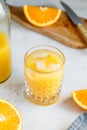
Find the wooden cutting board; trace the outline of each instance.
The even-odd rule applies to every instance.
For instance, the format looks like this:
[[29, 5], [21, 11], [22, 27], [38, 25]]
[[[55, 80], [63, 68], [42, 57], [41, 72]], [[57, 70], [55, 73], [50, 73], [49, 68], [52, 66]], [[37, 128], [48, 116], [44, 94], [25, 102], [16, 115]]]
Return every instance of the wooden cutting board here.
[[[87, 46], [84, 42], [77, 30], [76, 28], [71, 21], [65, 12], [63, 12], [61, 17], [60, 20], [53, 25], [51, 26], [42, 28], [36, 27], [30, 24], [25, 17], [23, 12], [23, 8], [21, 7], [19, 7], [9, 6], [11, 13], [11, 17], [16, 21], [25, 27], [29, 29], [44, 35], [49, 37], [67, 46], [74, 48], [80, 49], [87, 48]], [[82, 18], [81, 18], [84, 22], [87, 28], [87, 20]]]

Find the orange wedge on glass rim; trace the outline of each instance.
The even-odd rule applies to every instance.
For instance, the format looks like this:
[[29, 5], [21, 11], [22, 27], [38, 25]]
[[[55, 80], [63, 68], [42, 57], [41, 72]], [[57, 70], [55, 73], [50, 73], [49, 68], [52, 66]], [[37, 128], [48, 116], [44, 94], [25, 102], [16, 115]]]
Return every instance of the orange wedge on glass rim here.
[[77, 105], [86, 110], [87, 110], [87, 89], [82, 89], [84, 90], [80, 90], [74, 91], [72, 93], [72, 97], [74, 101], [75, 101]]
[[24, 14], [27, 20], [32, 24], [39, 27], [44, 27], [54, 24], [58, 19], [59, 21], [60, 15], [61, 17], [62, 10], [60, 9], [49, 7], [45, 7], [33, 6], [29, 6], [25, 5], [23, 8]]
[[20, 114], [16, 108], [11, 104], [9, 102], [2, 99], [0, 99], [0, 130], [22, 130], [22, 119]]

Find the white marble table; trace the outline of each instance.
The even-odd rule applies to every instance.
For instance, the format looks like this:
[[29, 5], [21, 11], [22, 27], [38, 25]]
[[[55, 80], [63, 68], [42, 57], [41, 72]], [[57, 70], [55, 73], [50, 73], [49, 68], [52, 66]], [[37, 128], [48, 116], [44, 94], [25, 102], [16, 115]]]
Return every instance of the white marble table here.
[[[87, 49], [79, 50], [73, 49], [65, 46], [51, 39], [31, 31], [26, 29], [14, 21], [12, 20], [11, 36], [12, 48], [12, 61], [13, 69], [11, 77], [5, 82], [1, 84], [0, 85], [0, 97], [9, 101], [18, 108], [22, 116], [23, 120], [23, 130], [66, 130], [73, 120], [85, 110], [80, 109], [73, 101], [71, 98], [71, 92], [75, 90], [82, 89], [86, 89], [87, 87]], [[37, 45], [39, 44], [44, 44], [53, 45], [59, 48], [64, 54], [66, 58], [65, 69], [65, 74], [63, 82], [61, 96], [59, 102], [53, 105], [48, 106], [44, 107], [32, 104], [24, 98], [23, 92], [24, 90], [24, 75], [23, 73], [24, 55], [27, 50], [33, 46]], [[87, 18], [87, 0], [66, 0], [66, 1], [77, 13], [80, 16]], [[21, 0], [21, 1], [23, 5], [23, 0]], [[11, 1], [13, 0], [9, 0], [7, 1]], [[27, 0], [25, 0], [26, 3]]]

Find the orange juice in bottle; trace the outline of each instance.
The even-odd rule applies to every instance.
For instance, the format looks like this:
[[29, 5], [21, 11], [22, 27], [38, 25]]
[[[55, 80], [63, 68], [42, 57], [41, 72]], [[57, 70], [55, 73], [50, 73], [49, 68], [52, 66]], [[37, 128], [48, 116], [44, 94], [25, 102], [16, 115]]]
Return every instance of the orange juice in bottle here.
[[64, 73], [64, 63], [65, 59], [64, 56], [61, 51], [60, 51], [56, 48], [49, 46], [38, 46], [34, 48], [33, 48], [26, 53], [25, 58], [24, 72], [25, 76], [25, 94], [26, 98], [33, 102], [34, 103], [41, 105], [48, 105], [53, 103], [57, 101], [59, 97], [61, 88], [61, 85]]
[[11, 72], [11, 48], [7, 37], [5, 33], [0, 32], [0, 82], [2, 82], [8, 78], [10, 76]]
[[10, 76], [11, 72], [11, 51], [10, 36], [10, 12], [8, 6], [9, 5], [7, 5], [5, 0], [0, 0], [0, 83], [4, 81]]

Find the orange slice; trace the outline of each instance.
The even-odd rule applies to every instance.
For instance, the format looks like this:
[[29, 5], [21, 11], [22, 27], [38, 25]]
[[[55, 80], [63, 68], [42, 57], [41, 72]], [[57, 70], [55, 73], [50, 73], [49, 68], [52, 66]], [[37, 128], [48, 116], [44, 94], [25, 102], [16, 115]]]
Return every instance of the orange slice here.
[[82, 108], [86, 110], [87, 110], [87, 89], [85, 89], [83, 90], [73, 91], [72, 94], [72, 96], [75, 102]]
[[0, 130], [22, 130], [22, 119], [20, 114], [16, 108], [11, 104], [8, 102], [4, 100], [0, 99]]
[[25, 16], [30, 23], [34, 25], [39, 27], [43, 27], [48, 26], [53, 24], [60, 18], [62, 11], [63, 10], [55, 8], [47, 7], [43, 7], [29, 6], [25, 5], [23, 8], [23, 9]]

